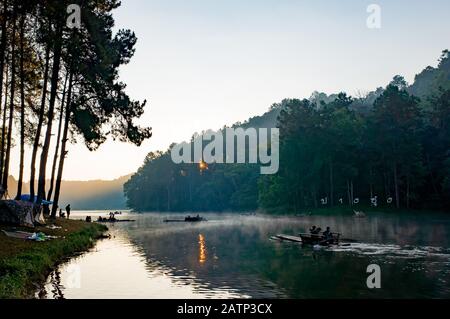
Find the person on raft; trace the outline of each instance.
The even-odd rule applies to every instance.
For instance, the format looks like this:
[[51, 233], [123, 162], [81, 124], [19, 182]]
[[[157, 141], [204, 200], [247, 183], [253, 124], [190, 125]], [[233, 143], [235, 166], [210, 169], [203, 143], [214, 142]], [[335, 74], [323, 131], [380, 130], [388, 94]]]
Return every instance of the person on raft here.
[[112, 221], [116, 221], [115, 214], [117, 213], [110, 212], [109, 215], [109, 220]]
[[333, 238], [333, 237], [330, 227], [327, 227], [326, 231], [323, 232], [323, 237], [325, 240], [329, 240]]
[[311, 235], [316, 235], [320, 234], [321, 230], [321, 228], [320, 227], [316, 227], [315, 225], [311, 227], [310, 230]]

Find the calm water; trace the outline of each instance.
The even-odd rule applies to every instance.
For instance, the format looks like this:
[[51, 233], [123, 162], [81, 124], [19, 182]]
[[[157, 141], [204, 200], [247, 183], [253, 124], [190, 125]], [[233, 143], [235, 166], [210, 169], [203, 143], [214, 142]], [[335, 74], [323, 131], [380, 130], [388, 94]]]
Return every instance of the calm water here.
[[[379, 213], [363, 219], [349, 217], [278, 217], [248, 216], [216, 214], [205, 214], [209, 222], [196, 224], [174, 223], [169, 224], [163, 223], [164, 218], [184, 217], [182, 215], [158, 214], [126, 215], [119, 218], [136, 218], [136, 223], [126, 223], [109, 226], [112, 238], [98, 242], [94, 249], [63, 264], [49, 276], [44, 289], [38, 294], [42, 298], [266, 298], [450, 298], [450, 216], [436, 214], [420, 215], [393, 215]], [[359, 240], [347, 247], [327, 248], [318, 250], [293, 243], [283, 243], [270, 240], [271, 236], [281, 233], [294, 235], [305, 231], [314, 224], [344, 233], [344, 237]], [[370, 290], [366, 284], [366, 269], [369, 264], [378, 264], [381, 268], [382, 289]], [[81, 218], [87, 215], [98, 216], [101, 212], [73, 213], [74, 218]]]

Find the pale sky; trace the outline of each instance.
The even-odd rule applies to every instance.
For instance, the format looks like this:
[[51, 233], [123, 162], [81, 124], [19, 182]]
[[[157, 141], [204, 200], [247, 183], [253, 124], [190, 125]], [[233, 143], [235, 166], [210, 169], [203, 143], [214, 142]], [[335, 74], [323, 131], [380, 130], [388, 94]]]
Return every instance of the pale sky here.
[[[71, 180], [113, 179], [136, 171], [149, 151], [166, 150], [171, 143], [188, 140], [193, 133], [206, 129], [215, 129], [262, 114], [274, 103], [286, 98], [306, 98], [315, 90], [328, 93], [368, 91], [387, 84], [394, 75], [401, 74], [410, 82], [414, 79], [414, 75], [430, 64], [435, 66], [442, 50], [450, 48], [450, 0], [411, 1], [405, 0], [366, 1], [361, 0], [131, 0], [122, 0], [122, 6], [115, 12], [116, 28], [129, 28], [136, 32], [138, 39], [136, 54], [131, 63], [121, 69], [121, 79], [128, 84], [127, 91], [133, 99], [148, 100], [147, 112], [138, 123], [152, 127], [154, 136], [140, 147], [109, 141], [93, 154], [81, 144], [70, 146], [63, 179]], [[366, 24], [368, 4], [377, 3], [381, 8], [381, 29], [369, 29]], [[18, 148], [14, 148], [12, 172], [17, 179], [18, 163]], [[28, 180], [29, 172], [27, 161], [25, 175]], [[27, 150], [27, 160], [31, 153]]]

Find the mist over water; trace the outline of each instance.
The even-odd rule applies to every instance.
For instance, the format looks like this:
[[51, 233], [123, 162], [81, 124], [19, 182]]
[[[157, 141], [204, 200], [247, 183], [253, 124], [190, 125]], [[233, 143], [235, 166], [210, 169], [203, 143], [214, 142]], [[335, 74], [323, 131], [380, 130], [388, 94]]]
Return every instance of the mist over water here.
[[[49, 278], [40, 296], [47, 298], [276, 298], [450, 298], [450, 218], [441, 214], [371, 214], [367, 219], [357, 219], [345, 216], [270, 217], [262, 216], [244, 216], [237, 214], [204, 214], [208, 222], [194, 224], [186, 223], [163, 223], [164, 218], [184, 218], [183, 214], [128, 214], [122, 217], [135, 219], [136, 223], [122, 223], [110, 226], [111, 239], [99, 241], [94, 249], [61, 265]], [[333, 231], [341, 232], [344, 238], [356, 240], [345, 246], [315, 249], [297, 244], [273, 241], [269, 237], [281, 233], [294, 235], [307, 231], [311, 225], [330, 226]], [[367, 268], [371, 264], [378, 264], [381, 268], [382, 288], [373, 290], [366, 288]], [[76, 219], [87, 215], [98, 216], [99, 212], [74, 213]], [[74, 276], [79, 279], [79, 287], [73, 287]]]

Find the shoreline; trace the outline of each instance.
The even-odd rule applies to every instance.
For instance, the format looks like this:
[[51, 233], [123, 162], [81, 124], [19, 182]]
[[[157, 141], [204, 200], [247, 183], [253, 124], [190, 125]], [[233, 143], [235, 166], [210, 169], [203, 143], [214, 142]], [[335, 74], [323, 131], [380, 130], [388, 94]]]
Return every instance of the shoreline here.
[[[398, 209], [391, 207], [372, 207], [364, 205], [360, 205], [355, 207], [343, 206], [308, 208], [302, 209], [295, 212], [288, 209], [275, 209], [271, 210], [267, 209], [260, 209], [240, 211], [236, 210], [212, 211], [161, 211], [157, 212], [147, 211], [134, 211], [131, 213], [139, 214], [154, 213], [163, 216], [169, 214], [177, 214], [182, 215], [195, 214], [227, 214], [239, 216], [240, 215], [254, 215], [270, 217], [279, 217], [284, 216], [288, 217], [321, 216], [353, 216], [355, 211], [361, 211], [368, 214], [378, 213], [382, 213], [396, 215], [410, 214], [419, 215], [425, 215], [432, 213], [446, 215], [450, 216], [450, 211], [431, 209], [410, 209], [402, 208]], [[77, 212], [91, 212], [81, 210]]]
[[[35, 232], [41, 232], [51, 236], [58, 236], [59, 238], [44, 242], [34, 242], [11, 238], [7, 237], [3, 232], [0, 232], [0, 299], [34, 299], [36, 290], [58, 264], [72, 257], [76, 254], [86, 251], [92, 247], [98, 239], [102, 238], [108, 229], [106, 226], [95, 223], [87, 223], [83, 221], [62, 219], [58, 218], [54, 223], [48, 223], [62, 228], [58, 229], [50, 229], [46, 227], [37, 227], [34, 229], [28, 229], [20, 227], [14, 228], [15, 230]], [[14, 229], [5, 225], [0, 225], [1, 230]]]

